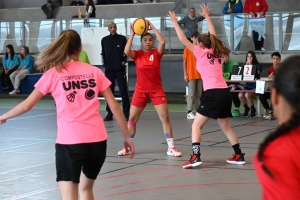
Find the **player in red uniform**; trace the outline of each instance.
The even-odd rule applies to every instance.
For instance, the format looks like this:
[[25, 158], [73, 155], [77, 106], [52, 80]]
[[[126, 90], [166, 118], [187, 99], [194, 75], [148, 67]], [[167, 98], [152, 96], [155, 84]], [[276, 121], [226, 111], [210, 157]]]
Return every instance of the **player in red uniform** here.
[[254, 164], [256, 172], [262, 186], [262, 199], [267, 200], [280, 200], [284, 199], [293, 200], [300, 200], [300, 164], [299, 160], [300, 154], [300, 91], [300, 56], [298, 55], [286, 59], [276, 70], [276, 74], [272, 86], [272, 100], [273, 110], [280, 125], [266, 137], [262, 143], [260, 144], [258, 152], [254, 159]]
[[[164, 91], [162, 85], [160, 70], [160, 64], [162, 56], [164, 52], [165, 46], [165, 41], [163, 37], [154, 26], [150, 21], [149, 23], [151, 28], [154, 32], [159, 43], [158, 48], [156, 49], [152, 49], [154, 43], [154, 39], [151, 33], [147, 33], [141, 37], [142, 50], [132, 50], [132, 42], [135, 34], [131, 28], [131, 34], [129, 39], [125, 47], [124, 53], [135, 61], [136, 65], [136, 73], [137, 79], [134, 93], [132, 99], [128, 124], [128, 128], [130, 133], [130, 137], [134, 138], [136, 131], [136, 124], [149, 99], [150, 98], [158, 114], [163, 126], [163, 130], [168, 144], [168, 148], [167, 155], [176, 156], [176, 157], [181, 156], [181, 152], [178, 150], [174, 144], [173, 137], [172, 126], [170, 121], [167, 103], [167, 99]], [[119, 156], [123, 156], [128, 155], [128, 150], [123, 147], [123, 149], [117, 153]]]

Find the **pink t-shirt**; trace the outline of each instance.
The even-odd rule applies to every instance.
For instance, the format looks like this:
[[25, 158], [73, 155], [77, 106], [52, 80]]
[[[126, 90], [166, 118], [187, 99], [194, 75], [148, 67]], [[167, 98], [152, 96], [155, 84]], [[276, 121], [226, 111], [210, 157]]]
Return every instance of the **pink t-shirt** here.
[[211, 89], [224, 88], [228, 88], [226, 82], [223, 77], [222, 67], [221, 60], [221, 56], [217, 56], [213, 54], [213, 50], [211, 49], [204, 49], [198, 46], [194, 45], [194, 54], [197, 60], [196, 66], [197, 70], [201, 75], [203, 82], [204, 91]]
[[68, 62], [66, 64], [67, 70], [63, 70], [60, 74], [55, 68], [52, 68], [43, 74], [39, 81], [35, 84], [35, 88], [45, 95], [51, 93], [56, 103], [57, 115], [57, 123], [58, 127], [56, 143], [63, 144], [70, 144], [89, 143], [103, 141], [107, 139], [107, 133], [101, 116], [98, 109], [100, 105], [100, 101], [98, 99], [98, 93], [104, 91], [111, 83], [105, 76], [100, 69], [85, 63], [79, 62]]

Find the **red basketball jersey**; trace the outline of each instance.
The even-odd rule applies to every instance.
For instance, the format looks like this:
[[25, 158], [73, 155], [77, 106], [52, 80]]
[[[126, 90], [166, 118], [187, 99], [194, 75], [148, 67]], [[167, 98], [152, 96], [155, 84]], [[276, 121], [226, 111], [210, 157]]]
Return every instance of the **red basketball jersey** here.
[[136, 65], [136, 74], [137, 78], [135, 90], [141, 92], [153, 92], [161, 90], [163, 90], [162, 85], [160, 68], [160, 64], [162, 56], [163, 55], [159, 53], [157, 49], [153, 49], [153, 50], [149, 52], [145, 52], [142, 50], [135, 50], [135, 55], [133, 59], [135, 61]]

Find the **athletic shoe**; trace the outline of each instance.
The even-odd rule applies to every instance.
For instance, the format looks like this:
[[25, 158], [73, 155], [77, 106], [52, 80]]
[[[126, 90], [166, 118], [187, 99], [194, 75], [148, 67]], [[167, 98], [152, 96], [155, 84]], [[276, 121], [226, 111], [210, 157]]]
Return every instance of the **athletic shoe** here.
[[112, 121], [113, 119], [113, 117], [109, 115], [107, 115], [104, 119], [104, 121]]
[[8, 93], [11, 95], [17, 94], [16, 93], [16, 92], [17, 91], [13, 90], [12, 91]]
[[174, 147], [168, 148], [167, 155], [175, 157], [181, 157], [182, 155], [180, 151], [179, 152], [179, 148], [178, 150], [176, 146], [172, 146]]
[[195, 114], [194, 116], [193, 112], [191, 112], [187, 114], [187, 119], [194, 119], [195, 118]]
[[118, 153], [118, 156], [124, 156], [129, 155], [129, 149], [126, 150], [125, 146], [124, 148], [123, 146], [122, 151], [121, 149]]
[[248, 117], [249, 115], [250, 108], [247, 106], [246, 108], [245, 106], [245, 111], [243, 115], [244, 117]]
[[233, 117], [239, 117], [240, 113], [239, 108], [236, 107], [233, 111], [232, 114]]
[[241, 153], [243, 154], [233, 154], [233, 157], [232, 158], [228, 158], [226, 161], [228, 162], [226, 163], [235, 164], [244, 164], [246, 163], [244, 157], [245, 153]]
[[250, 109], [250, 118], [252, 118], [256, 116], [256, 109], [254, 107]]
[[265, 116], [266, 119], [271, 120], [275, 119], [275, 118], [272, 111], [271, 110], [268, 114], [268, 115]]
[[182, 165], [182, 167], [186, 169], [190, 169], [200, 165], [202, 164], [200, 157], [201, 153], [200, 155], [191, 155], [191, 156], [190, 160]]

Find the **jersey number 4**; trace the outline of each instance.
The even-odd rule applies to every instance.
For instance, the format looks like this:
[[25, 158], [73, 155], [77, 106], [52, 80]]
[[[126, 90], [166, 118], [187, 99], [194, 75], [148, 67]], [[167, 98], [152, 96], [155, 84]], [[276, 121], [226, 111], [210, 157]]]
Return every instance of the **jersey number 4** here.
[[153, 61], [154, 60], [154, 56], [152, 54], [149, 59], [149, 61]]

